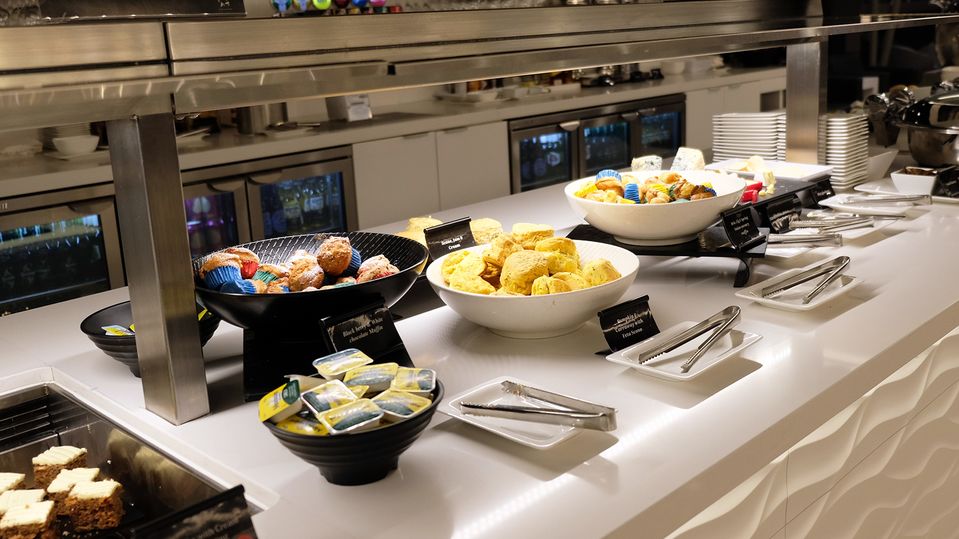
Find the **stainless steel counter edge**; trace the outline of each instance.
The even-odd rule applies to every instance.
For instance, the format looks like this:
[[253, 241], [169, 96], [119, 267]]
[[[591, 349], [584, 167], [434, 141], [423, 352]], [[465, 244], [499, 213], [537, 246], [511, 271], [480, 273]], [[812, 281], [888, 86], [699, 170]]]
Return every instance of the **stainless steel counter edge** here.
[[[665, 80], [596, 89], [583, 89], [580, 93], [537, 96], [520, 100], [483, 104], [460, 104], [437, 101], [404, 104], [373, 111], [382, 116], [397, 112], [419, 114], [423, 117], [412, 119], [406, 117], [393, 121], [373, 121], [362, 125], [333, 123], [300, 137], [288, 138], [249, 137], [230, 132], [214, 137], [207, 145], [187, 146], [180, 149], [181, 167], [185, 170], [388, 138], [424, 132], [451, 129], [518, 118], [710, 88], [785, 77], [785, 68], [761, 68], [668, 76]], [[40, 155], [30, 159], [6, 161], [0, 169], [0, 199], [33, 193], [113, 181], [107, 156], [91, 161], [62, 161]]]

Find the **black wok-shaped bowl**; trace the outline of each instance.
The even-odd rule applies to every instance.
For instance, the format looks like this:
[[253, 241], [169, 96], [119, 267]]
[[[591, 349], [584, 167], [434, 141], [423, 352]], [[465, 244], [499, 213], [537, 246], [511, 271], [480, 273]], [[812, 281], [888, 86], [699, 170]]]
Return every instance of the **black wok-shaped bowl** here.
[[[351, 232], [299, 235], [258, 241], [240, 245], [255, 252], [263, 263], [279, 264], [285, 261], [299, 248], [315, 252], [326, 236], [347, 236], [364, 259], [383, 254], [401, 271], [394, 275], [355, 285], [333, 289], [281, 294], [244, 294], [224, 293], [207, 288], [197, 279], [196, 291], [201, 303], [226, 321], [242, 328], [255, 330], [272, 329], [285, 333], [306, 329], [315, 329], [317, 319], [351, 311], [367, 304], [382, 300], [387, 307], [392, 306], [409, 290], [418, 275], [417, 267], [427, 259], [428, 252], [424, 246], [416, 241], [394, 235], [366, 232]], [[199, 270], [209, 254], [194, 260], [194, 269]]]
[[306, 461], [317, 466], [328, 482], [339, 485], [360, 485], [375, 482], [385, 477], [397, 467], [400, 454], [407, 450], [427, 427], [444, 393], [442, 384], [438, 379], [431, 395], [432, 404], [417, 415], [407, 420], [360, 433], [331, 436], [312, 436], [293, 433], [283, 430], [268, 422], [264, 423], [275, 437], [291, 452]]
[[[100, 310], [90, 315], [81, 322], [80, 329], [95, 345], [109, 356], [126, 365], [134, 376], [140, 377], [140, 373], [135, 336], [117, 336], [104, 334], [102, 327], [112, 325], [118, 325], [129, 328], [133, 321], [131, 303], [127, 301]], [[213, 335], [220, 322], [220, 318], [209, 310], [199, 322], [201, 346], [206, 344]], [[201, 312], [203, 307], [197, 304], [197, 313]]]

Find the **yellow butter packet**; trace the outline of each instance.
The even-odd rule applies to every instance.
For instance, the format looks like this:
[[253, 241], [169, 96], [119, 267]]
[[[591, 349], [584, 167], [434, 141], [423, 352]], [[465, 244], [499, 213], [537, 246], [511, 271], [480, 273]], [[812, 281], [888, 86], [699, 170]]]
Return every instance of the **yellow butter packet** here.
[[369, 392], [379, 392], [388, 389], [392, 381], [395, 377], [399, 367], [397, 363], [384, 363], [359, 367], [351, 370], [346, 373], [343, 379], [347, 386], [364, 385], [369, 386]]
[[308, 391], [302, 392], [300, 397], [309, 410], [317, 417], [324, 412], [337, 407], [345, 405], [357, 400], [357, 396], [340, 380], [332, 380]]
[[314, 360], [312, 364], [317, 370], [319, 374], [328, 380], [338, 379], [342, 380], [347, 371], [369, 364], [373, 362], [371, 358], [359, 350], [354, 348], [350, 348]]
[[394, 422], [403, 420], [409, 418], [430, 406], [432, 402], [430, 399], [408, 392], [391, 389], [381, 393], [372, 399], [372, 402], [378, 406], [385, 414], [384, 419], [389, 422]]
[[425, 395], [431, 393], [434, 389], [436, 385], [436, 373], [431, 369], [412, 368], [400, 367], [395, 377], [391, 383], [390, 389], [412, 393], [419, 395]]
[[101, 327], [105, 334], [105, 335], [116, 336], [133, 336], [135, 332], [123, 326], [117, 325], [110, 325]]
[[354, 385], [352, 386], [347, 386], [349, 390], [351, 390], [357, 398], [362, 398], [369, 390], [369, 386], [363, 385]]
[[302, 409], [302, 403], [300, 400], [300, 385], [298, 380], [292, 380], [264, 396], [259, 402], [259, 418], [261, 422], [269, 420], [276, 423], [294, 415]]
[[340, 434], [348, 432], [357, 432], [377, 427], [385, 413], [369, 399], [359, 399], [349, 404], [326, 411], [318, 417], [331, 434]]
[[328, 429], [321, 422], [307, 418], [304, 418], [298, 415], [295, 415], [277, 423], [277, 427], [283, 430], [293, 433], [314, 436], [327, 436], [330, 434]]

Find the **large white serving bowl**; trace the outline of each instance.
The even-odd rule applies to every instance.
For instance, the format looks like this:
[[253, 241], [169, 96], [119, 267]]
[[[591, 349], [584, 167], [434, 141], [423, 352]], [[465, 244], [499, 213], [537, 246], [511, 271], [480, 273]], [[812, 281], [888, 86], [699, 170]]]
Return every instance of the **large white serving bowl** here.
[[[427, 269], [427, 277], [434, 290], [444, 302], [462, 317], [499, 335], [508, 337], [529, 339], [554, 337], [574, 331], [596, 315], [601, 310], [617, 303], [635, 279], [639, 266], [638, 257], [625, 249], [602, 243], [574, 240], [583, 263], [600, 258], [608, 259], [623, 277], [616, 280], [596, 287], [566, 293], [534, 296], [490, 296], [465, 292], [453, 289], [445, 284], [441, 269], [447, 255], [433, 262]], [[481, 245], [467, 249], [480, 254], [489, 246]]]
[[[688, 181], [698, 184], [709, 182], [717, 193], [717, 197], [682, 203], [658, 204], [618, 204], [599, 202], [578, 197], [574, 194], [588, 182], [594, 181], [594, 176], [570, 182], [565, 189], [566, 197], [573, 209], [589, 223], [598, 229], [613, 235], [618, 241], [628, 244], [653, 246], [678, 244], [692, 240], [701, 232], [719, 219], [721, 212], [734, 207], [740, 200], [746, 185], [746, 181], [737, 175], [714, 171], [683, 171], [682, 175]], [[662, 174], [667, 171], [643, 171], [631, 173], [641, 184], [648, 178]]]

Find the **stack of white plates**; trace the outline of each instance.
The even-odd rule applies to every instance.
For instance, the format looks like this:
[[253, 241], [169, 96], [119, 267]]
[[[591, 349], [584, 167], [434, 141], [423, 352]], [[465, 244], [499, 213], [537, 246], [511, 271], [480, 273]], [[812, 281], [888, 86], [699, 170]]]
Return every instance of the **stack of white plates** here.
[[786, 112], [769, 112], [767, 113], [728, 113], [713, 116], [713, 154], [716, 161], [731, 159], [746, 159], [755, 155], [768, 160], [785, 160], [786, 142]]
[[56, 149], [53, 143], [53, 139], [57, 138], [87, 135], [91, 135], [91, 127], [89, 123], [79, 123], [61, 126], [49, 127], [41, 129], [41, 139], [44, 149], [56, 151]]
[[834, 188], [847, 189], [867, 181], [868, 177], [868, 129], [867, 116], [860, 114], [828, 114], [821, 119], [819, 161], [832, 167], [831, 181]]

